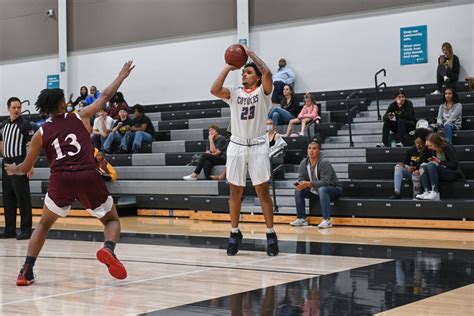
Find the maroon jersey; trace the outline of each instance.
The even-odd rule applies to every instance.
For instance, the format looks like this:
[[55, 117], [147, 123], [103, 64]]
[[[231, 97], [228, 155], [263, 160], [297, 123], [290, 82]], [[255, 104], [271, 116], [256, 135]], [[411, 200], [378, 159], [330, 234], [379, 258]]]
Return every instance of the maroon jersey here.
[[45, 152], [52, 173], [60, 171], [68, 171], [91, 170], [97, 169], [92, 153], [92, 146], [90, 136], [82, 121], [77, 113], [64, 113], [48, 119], [44, 125], [39, 129], [42, 136], [42, 145]]

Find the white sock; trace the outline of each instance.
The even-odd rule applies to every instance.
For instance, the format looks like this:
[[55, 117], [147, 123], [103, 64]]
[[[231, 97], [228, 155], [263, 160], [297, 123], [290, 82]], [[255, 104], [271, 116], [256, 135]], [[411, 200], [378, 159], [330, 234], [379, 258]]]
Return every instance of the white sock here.
[[275, 231], [273, 227], [269, 228], [267, 228], [266, 231], [267, 234], [274, 233], [275, 233]]
[[240, 231], [239, 227], [235, 227], [237, 228], [231, 228], [231, 232], [234, 233], [238, 233]]

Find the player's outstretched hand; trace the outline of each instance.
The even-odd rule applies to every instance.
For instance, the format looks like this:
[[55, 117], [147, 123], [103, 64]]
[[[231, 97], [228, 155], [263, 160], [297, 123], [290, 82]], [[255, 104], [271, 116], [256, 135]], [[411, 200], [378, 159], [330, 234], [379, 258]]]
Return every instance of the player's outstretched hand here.
[[135, 67], [135, 65], [133, 65], [133, 61], [129, 61], [125, 63], [119, 74], [119, 76], [123, 78], [124, 79], [128, 77], [131, 72]]

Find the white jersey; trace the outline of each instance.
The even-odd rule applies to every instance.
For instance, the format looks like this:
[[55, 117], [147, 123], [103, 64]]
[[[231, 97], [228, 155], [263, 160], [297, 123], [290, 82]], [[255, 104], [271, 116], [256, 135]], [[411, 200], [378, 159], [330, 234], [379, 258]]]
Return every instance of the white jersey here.
[[231, 114], [231, 127], [232, 135], [242, 139], [254, 139], [266, 134], [266, 123], [269, 111], [272, 106], [271, 93], [267, 96], [264, 91], [262, 84], [254, 90], [250, 91], [240, 88], [229, 88], [230, 94], [230, 98], [224, 101], [230, 106]]

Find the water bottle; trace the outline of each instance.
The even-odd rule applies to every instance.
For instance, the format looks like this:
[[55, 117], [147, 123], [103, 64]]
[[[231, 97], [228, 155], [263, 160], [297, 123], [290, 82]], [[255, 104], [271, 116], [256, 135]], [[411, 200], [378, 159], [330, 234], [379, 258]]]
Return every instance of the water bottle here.
[[416, 199], [416, 195], [420, 194], [421, 184], [421, 182], [419, 181], [413, 181], [413, 199]]
[[391, 142], [391, 147], [394, 148], [396, 147], [396, 142], [397, 141], [393, 140]]

